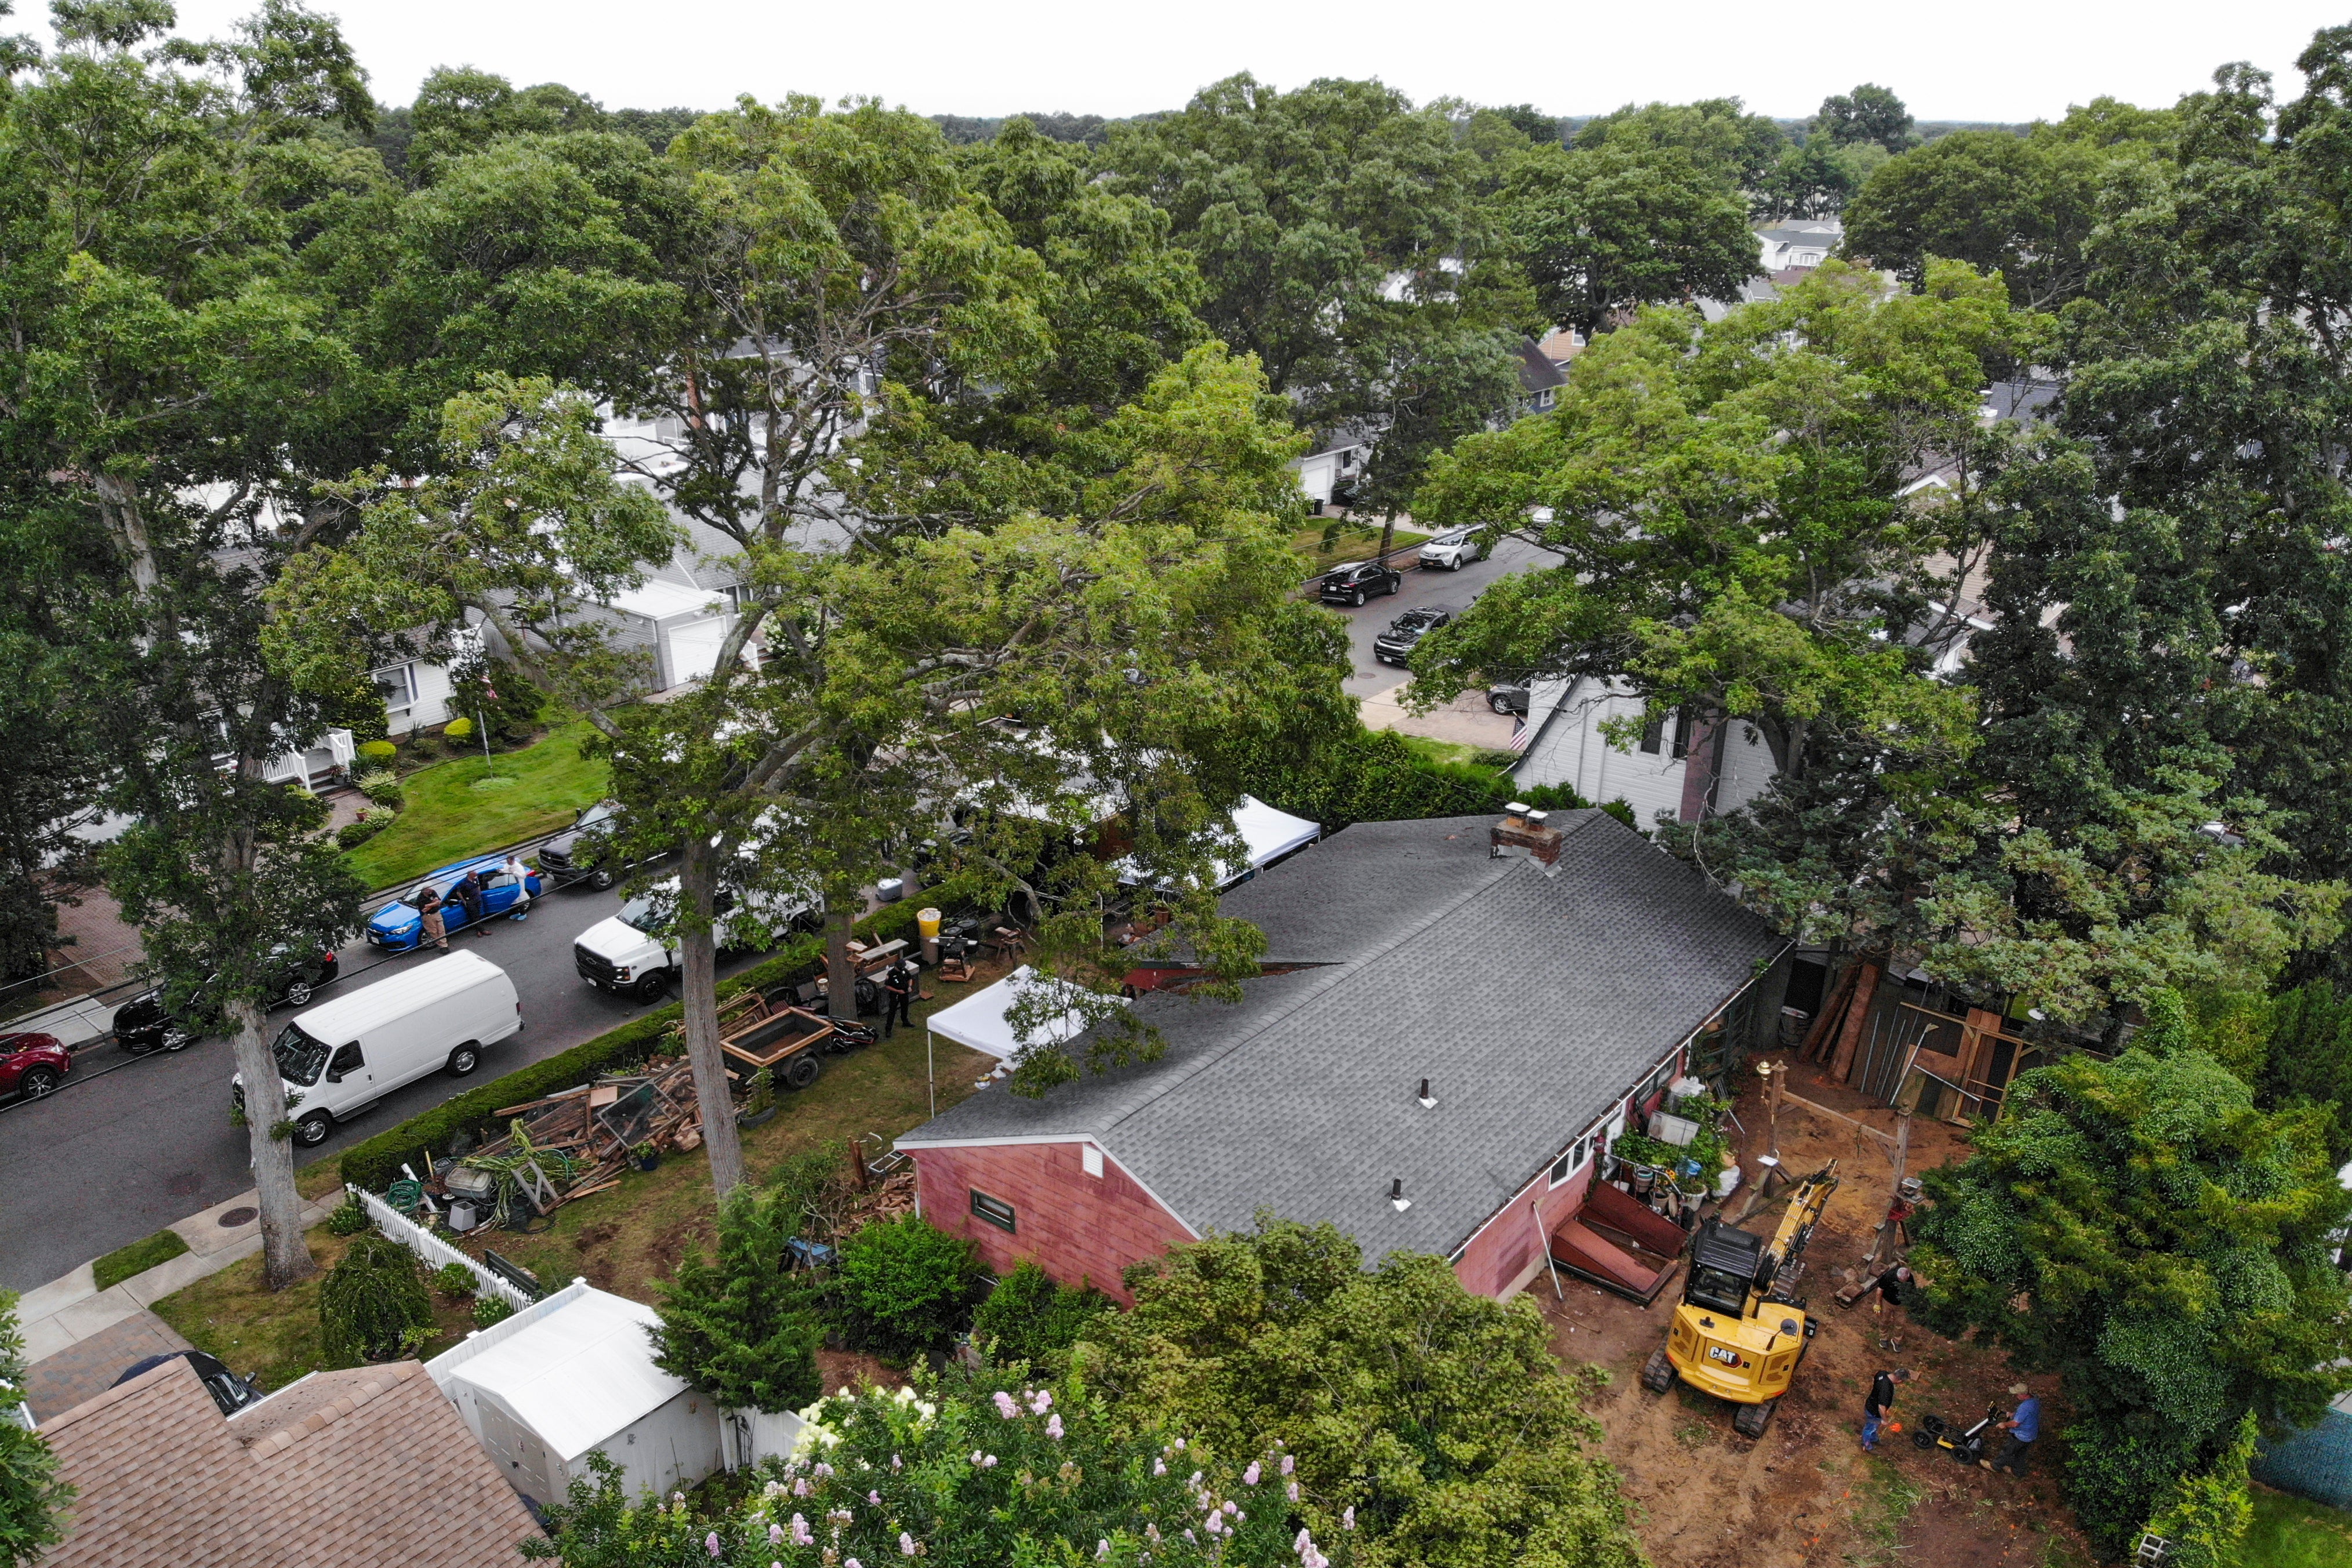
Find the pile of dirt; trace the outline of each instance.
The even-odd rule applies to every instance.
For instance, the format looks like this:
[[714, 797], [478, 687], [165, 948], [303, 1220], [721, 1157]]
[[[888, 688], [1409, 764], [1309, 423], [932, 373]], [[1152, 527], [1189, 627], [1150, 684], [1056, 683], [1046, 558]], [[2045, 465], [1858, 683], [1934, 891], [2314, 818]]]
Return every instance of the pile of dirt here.
[[[1990, 1474], [1910, 1444], [1919, 1417], [1931, 1412], [1968, 1425], [2019, 1379], [1995, 1350], [1936, 1335], [1897, 1310], [1838, 1309], [1832, 1299], [1866, 1252], [1891, 1195], [1892, 1168], [1878, 1142], [1843, 1123], [1792, 1108], [1784, 1099], [1777, 1137], [1785, 1168], [1807, 1173], [1837, 1157], [1843, 1179], [1809, 1247], [1802, 1295], [1822, 1324], [1795, 1383], [1761, 1438], [1751, 1443], [1731, 1431], [1732, 1407], [1680, 1384], [1661, 1397], [1640, 1387], [1641, 1365], [1664, 1341], [1681, 1287], [1679, 1276], [1648, 1310], [1577, 1280], [1538, 1278], [1530, 1291], [1554, 1326], [1553, 1348], [1566, 1362], [1599, 1367], [1610, 1380], [1590, 1405], [1606, 1432], [1601, 1447], [1622, 1473], [1637, 1534], [1658, 1568], [1758, 1568], [1761, 1565], [1905, 1563], [1913, 1568], [1961, 1568], [2094, 1561], [2056, 1490], [2056, 1438], [2045, 1435], [2024, 1478]], [[1875, 1372], [1897, 1365], [1915, 1371], [1894, 1412], [1906, 1429], [1864, 1456], [1858, 1442], [1862, 1405]], [[1965, 1132], [1936, 1122], [1912, 1128], [1910, 1171], [1965, 1155]], [[1753, 1173], [1769, 1135], [1752, 1100], [1741, 1106], [1743, 1169]], [[2048, 1435], [2064, 1423], [2050, 1379], [2032, 1378]], [[1783, 1210], [1768, 1202], [1745, 1224], [1768, 1237]], [[1893, 1113], [1840, 1102], [1833, 1108], [1887, 1129]], [[1826, 1088], [1790, 1078], [1788, 1089], [1819, 1104], [1833, 1104]]]

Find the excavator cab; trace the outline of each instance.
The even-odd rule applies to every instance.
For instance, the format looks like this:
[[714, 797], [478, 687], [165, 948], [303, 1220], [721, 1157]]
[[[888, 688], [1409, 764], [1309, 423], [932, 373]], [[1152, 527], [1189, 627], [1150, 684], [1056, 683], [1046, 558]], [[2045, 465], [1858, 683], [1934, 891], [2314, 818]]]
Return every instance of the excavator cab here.
[[1802, 1272], [1798, 1260], [1838, 1180], [1835, 1162], [1801, 1184], [1772, 1241], [1711, 1218], [1691, 1238], [1685, 1296], [1675, 1310], [1665, 1343], [1644, 1366], [1641, 1380], [1654, 1393], [1665, 1393], [1676, 1379], [1739, 1406], [1733, 1427], [1744, 1436], [1761, 1436], [1779, 1398], [1786, 1393], [1818, 1327], [1790, 1291]]

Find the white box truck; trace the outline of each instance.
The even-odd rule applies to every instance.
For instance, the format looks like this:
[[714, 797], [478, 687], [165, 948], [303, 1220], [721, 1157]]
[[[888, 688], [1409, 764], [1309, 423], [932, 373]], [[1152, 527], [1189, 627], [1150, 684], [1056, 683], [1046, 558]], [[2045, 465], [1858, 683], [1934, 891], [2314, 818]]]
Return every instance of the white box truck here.
[[[288, 1101], [294, 1108], [295, 1141], [305, 1147], [323, 1142], [336, 1122], [362, 1111], [392, 1091], [438, 1070], [460, 1078], [476, 1070], [484, 1048], [518, 1032], [523, 1026], [516, 987], [504, 971], [475, 953], [460, 952], [422, 964], [296, 1015], [272, 1043]], [[242, 1103], [242, 1077], [233, 1081], [232, 1096]]]

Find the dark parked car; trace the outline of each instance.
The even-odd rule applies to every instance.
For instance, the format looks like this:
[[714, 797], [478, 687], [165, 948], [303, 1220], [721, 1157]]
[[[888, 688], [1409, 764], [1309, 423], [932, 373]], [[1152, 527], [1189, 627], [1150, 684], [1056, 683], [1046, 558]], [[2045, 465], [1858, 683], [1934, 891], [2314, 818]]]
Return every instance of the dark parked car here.
[[[559, 889], [582, 884], [597, 890], [608, 889], [639, 866], [625, 860], [613, 850], [612, 840], [621, 825], [620, 806], [609, 799], [580, 811], [572, 826], [544, 843], [534, 856], [542, 877], [551, 888]], [[643, 864], [652, 865], [668, 857], [657, 856]]]
[[[112, 1026], [117, 1042], [133, 1052], [177, 1051], [202, 1036], [218, 1031], [225, 1022], [200, 990], [181, 1017], [168, 1016], [160, 987], [137, 995], [116, 1011]], [[337, 953], [326, 950], [304, 959], [287, 961], [274, 979], [268, 1007], [302, 1006], [340, 976]]]
[[1402, 574], [1374, 560], [1339, 568], [1324, 577], [1319, 587], [1319, 596], [1324, 603], [1360, 606], [1371, 596], [1396, 593], [1402, 588]]
[[26, 1100], [43, 1098], [54, 1091], [71, 1068], [71, 1057], [55, 1037], [41, 1033], [0, 1034], [0, 1094], [13, 1094]]
[[1374, 657], [1381, 662], [1401, 666], [1406, 663], [1418, 642], [1431, 631], [1450, 622], [1451, 612], [1431, 607], [1411, 609], [1397, 617], [1374, 641]]
[[1496, 683], [1489, 687], [1488, 700], [1490, 708], [1496, 714], [1526, 716], [1529, 710], [1529, 693], [1527, 685], [1513, 683]]
[[224, 1415], [230, 1415], [260, 1401], [264, 1396], [254, 1378], [236, 1375], [216, 1358], [200, 1351], [193, 1350], [151, 1356], [142, 1359], [124, 1370], [110, 1386], [118, 1386], [173, 1360], [184, 1358], [198, 1375]]

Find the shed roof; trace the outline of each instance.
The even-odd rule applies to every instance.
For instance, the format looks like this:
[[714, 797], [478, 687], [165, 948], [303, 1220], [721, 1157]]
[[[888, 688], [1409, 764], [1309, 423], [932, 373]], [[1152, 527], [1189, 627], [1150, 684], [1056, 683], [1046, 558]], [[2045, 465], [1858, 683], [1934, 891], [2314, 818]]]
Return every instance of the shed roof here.
[[518, 1542], [539, 1532], [528, 1511], [421, 1366], [413, 1362], [320, 1373], [226, 1419], [185, 1360], [177, 1358], [57, 1416], [40, 1428], [77, 1491], [68, 1539], [42, 1558], [45, 1568], [176, 1568], [188, 1563], [235, 1563], [240, 1568], [374, 1568], [381, 1564], [430, 1563], [445, 1568], [510, 1563]]
[[[1491, 856], [1487, 816], [1356, 825], [1224, 895], [1221, 908], [1264, 931], [1266, 963], [1307, 966], [1246, 982], [1237, 1005], [1154, 993], [1135, 1003], [1167, 1041], [1159, 1061], [1085, 1077], [1033, 1101], [991, 1087], [899, 1140], [901, 1148], [1089, 1137], [1196, 1230], [1246, 1228], [1257, 1208], [1347, 1228], [1375, 1259], [1394, 1249], [1450, 1253], [1633, 1085], [1748, 984], [1783, 942], [1695, 871], [1599, 810], [1552, 814], [1565, 838], [1554, 869], [1519, 855]], [[1388, 1200], [1396, 1179], [1412, 1205], [1400, 1212]], [[1421, 1079], [1430, 1079], [1435, 1109], [1418, 1105]]]
[[603, 602], [613, 609], [658, 622], [684, 616], [708, 615], [724, 607], [724, 595], [714, 591], [691, 588], [651, 576], [635, 587], [620, 590], [605, 596]]
[[467, 1383], [503, 1405], [567, 1463], [686, 1392], [688, 1384], [656, 1366], [647, 1330], [661, 1323], [653, 1307], [577, 1283], [533, 1310], [553, 1308], [519, 1329], [487, 1342], [467, 1342], [436, 1360], [433, 1370], [436, 1381]]

